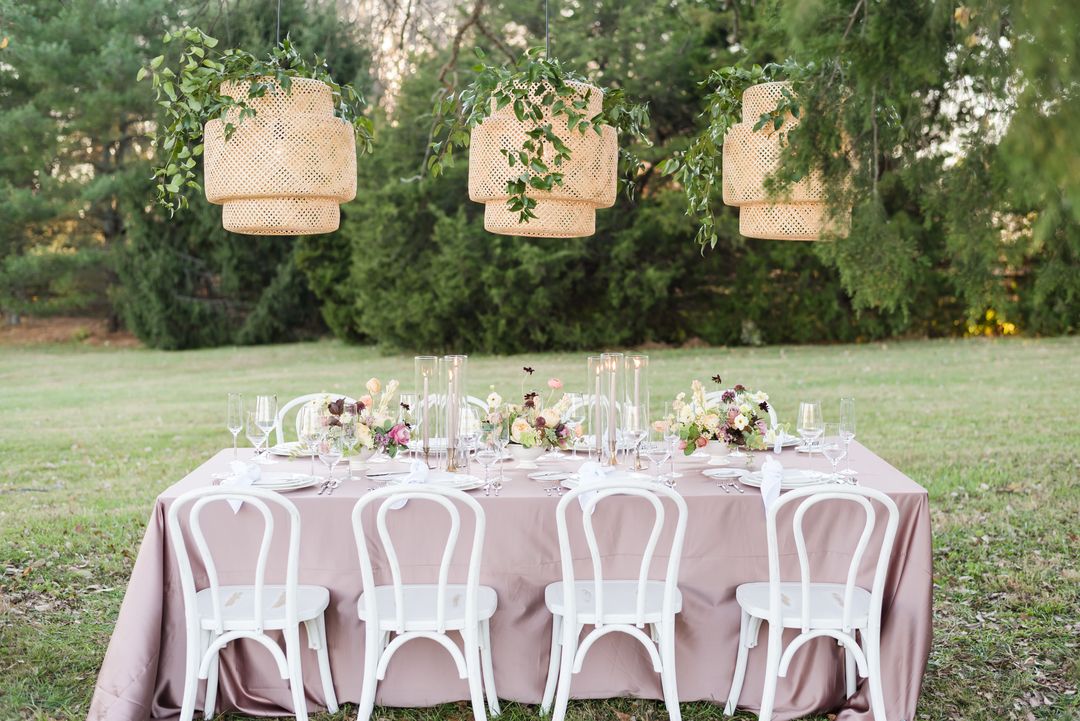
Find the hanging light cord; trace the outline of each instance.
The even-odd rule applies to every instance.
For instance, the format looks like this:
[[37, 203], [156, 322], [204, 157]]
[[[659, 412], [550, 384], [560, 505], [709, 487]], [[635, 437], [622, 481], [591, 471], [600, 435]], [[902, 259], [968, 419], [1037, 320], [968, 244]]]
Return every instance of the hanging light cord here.
[[549, 0], [545, 0], [545, 57], [549, 60], [551, 55], [550, 48], [550, 23]]

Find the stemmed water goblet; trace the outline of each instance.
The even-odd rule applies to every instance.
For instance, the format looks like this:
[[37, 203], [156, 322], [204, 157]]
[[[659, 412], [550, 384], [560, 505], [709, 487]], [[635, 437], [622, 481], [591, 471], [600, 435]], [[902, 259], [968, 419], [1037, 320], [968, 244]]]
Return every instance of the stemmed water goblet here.
[[803, 441], [803, 445], [812, 455], [815, 441], [823, 434], [824, 424], [820, 401], [800, 402], [796, 426], [799, 434]]
[[255, 449], [255, 456], [252, 458], [257, 462], [262, 462], [260, 454], [262, 445], [268, 438], [268, 434], [263, 429], [257, 421], [257, 415], [254, 410], [250, 410], [245, 413], [245, 421], [244, 425], [246, 437]]
[[622, 406], [622, 438], [628, 445], [628, 452], [633, 454], [635, 461], [633, 470], [643, 470], [640, 458], [640, 445], [648, 433], [648, 414], [647, 407], [643, 404], [635, 404], [626, 401]]
[[255, 403], [255, 422], [264, 433], [266, 437], [266, 447], [263, 455], [258, 462], [266, 463], [270, 462], [268, 458], [269, 454], [268, 450], [270, 433], [276, 427], [277, 421], [277, 412], [278, 408], [276, 395], [257, 395]]
[[340, 428], [329, 427], [320, 438], [317, 445], [319, 459], [328, 469], [328, 476], [324, 488], [337, 485], [334, 479], [334, 469], [344, 454], [345, 442]]
[[836, 423], [825, 423], [820, 448], [824, 457], [832, 464], [832, 473], [830, 480], [841, 483], [844, 479], [837, 471], [839, 462], [846, 456], [846, 447], [840, 433], [840, 426]]
[[662, 417], [664, 439], [668, 442], [670, 450], [669, 456], [671, 465], [671, 479], [673, 480], [682, 476], [682, 474], [677, 472], [675, 468], [679, 437], [679, 427], [676, 418], [672, 402], [669, 401], [664, 403], [663, 419]]
[[661, 477], [661, 465], [671, 456], [671, 444], [665, 437], [662, 422], [659, 427], [655, 426], [650, 428], [647, 439], [641, 444], [645, 455], [655, 468], [655, 483], [663, 482], [670, 487], [674, 487], [675, 483], [674, 478], [670, 477], [665, 478]]
[[233, 442], [234, 460], [237, 456], [237, 439], [238, 435], [243, 428], [243, 406], [241, 393], [229, 393], [227, 403], [227, 430], [232, 434]]
[[[484, 481], [485, 495], [490, 495], [491, 488], [490, 475], [490, 466], [500, 458], [502, 452], [499, 428], [492, 424], [485, 423], [480, 432], [477, 442], [476, 458], [484, 470]], [[496, 495], [501, 487], [501, 480], [496, 491]]]
[[858, 473], [851, 468], [850, 453], [850, 444], [856, 434], [856, 424], [855, 401], [853, 397], [841, 398], [840, 405], [840, 416], [839, 433], [844, 442], [846, 464], [846, 468], [839, 472], [851, 480]]
[[[354, 413], [348, 413], [341, 416], [343, 448], [347, 449], [348, 455], [352, 454], [358, 442], [359, 438], [358, 430], [359, 416]], [[352, 481], [352, 467], [350, 462], [347, 469], [347, 479]]]

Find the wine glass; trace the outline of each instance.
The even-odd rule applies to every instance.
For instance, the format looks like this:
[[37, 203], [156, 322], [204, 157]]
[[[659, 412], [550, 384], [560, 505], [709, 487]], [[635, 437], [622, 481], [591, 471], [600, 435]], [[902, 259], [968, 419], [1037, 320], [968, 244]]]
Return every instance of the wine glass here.
[[567, 426], [572, 434], [571, 438], [572, 448], [572, 457], [577, 458], [578, 447], [583, 437], [582, 429], [585, 421], [587, 411], [584, 400], [581, 394], [576, 393], [567, 394], [570, 403], [565, 420]]
[[628, 451], [633, 451], [635, 458], [634, 470], [641, 470], [643, 467], [640, 461], [640, 445], [648, 433], [648, 414], [646, 405], [627, 402], [622, 404], [622, 437], [628, 444]]
[[663, 418], [662, 417], [664, 439], [668, 442], [670, 449], [671, 473], [670, 475], [672, 479], [682, 477], [682, 473], [677, 473], [675, 469], [677, 446], [679, 440], [679, 428], [673, 406], [673, 403], [669, 401], [664, 403]]
[[480, 434], [477, 442], [476, 459], [482, 466], [484, 470], [484, 481], [485, 495], [489, 495], [491, 490], [490, 475], [490, 467], [501, 455], [499, 433], [496, 428], [490, 427]]
[[491, 432], [499, 453], [497, 460], [499, 461], [499, 483], [501, 487], [504, 476], [504, 469], [505, 465], [502, 461], [505, 454], [505, 449], [509, 445], [510, 437], [509, 410], [505, 407], [499, 410], [499, 422], [493, 425]]
[[233, 440], [234, 460], [237, 456], [237, 439], [238, 435], [243, 428], [243, 406], [241, 393], [229, 393], [227, 403], [227, 430], [232, 434]]
[[329, 468], [328, 482], [333, 480], [334, 469], [344, 454], [344, 442], [343, 433], [331, 427], [320, 438], [317, 445], [319, 460]]
[[[266, 436], [268, 445], [270, 432], [276, 427], [277, 419], [277, 400], [276, 395], [256, 395], [255, 412], [255, 422], [264, 432]], [[268, 448], [265, 453], [268, 455]]]
[[250, 410], [245, 413], [245, 435], [255, 450], [255, 455], [252, 459], [256, 462], [265, 462], [260, 455], [260, 450], [263, 443], [268, 439], [268, 435], [257, 422], [257, 415], [254, 410]]
[[[359, 417], [354, 413], [342, 414], [341, 420], [342, 424], [342, 431], [343, 449], [347, 449], [349, 456], [353, 452], [359, 440], [358, 429]], [[351, 464], [348, 465], [347, 479], [352, 480], [352, 471]]]
[[850, 455], [850, 443], [855, 438], [856, 432], [856, 421], [855, 402], [854, 398], [847, 397], [840, 400], [840, 416], [839, 433], [844, 442], [845, 449], [846, 467], [841, 474], [850, 478], [858, 474], [851, 468]]
[[641, 444], [644, 453], [655, 469], [655, 483], [665, 482], [670, 487], [674, 487], [674, 479], [670, 477], [666, 480], [661, 477], [661, 465], [671, 456], [671, 444], [665, 437], [664, 424], [661, 422], [649, 428], [647, 439]]
[[298, 432], [298, 440], [309, 455], [310, 461], [310, 475], [315, 476], [315, 457], [317, 453], [317, 444], [323, 432], [320, 414], [314, 402], [304, 405], [299, 409], [297, 422]]
[[803, 445], [812, 454], [815, 441], [821, 436], [824, 429], [824, 424], [820, 401], [800, 402], [797, 418], [797, 431], [803, 440]]
[[840, 434], [840, 425], [836, 423], [825, 423], [820, 449], [827, 460], [831, 463], [833, 472], [830, 480], [842, 481], [843, 477], [837, 472], [838, 464], [846, 455], [846, 446]]

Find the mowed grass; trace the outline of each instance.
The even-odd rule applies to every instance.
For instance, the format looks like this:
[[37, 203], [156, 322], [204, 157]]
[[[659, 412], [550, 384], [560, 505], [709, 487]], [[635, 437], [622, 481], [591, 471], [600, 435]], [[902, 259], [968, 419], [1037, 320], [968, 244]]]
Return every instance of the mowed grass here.
[[[923, 719], [1074, 719], [1080, 716], [1080, 482], [1080, 339], [908, 342], [849, 346], [651, 351], [653, 404], [672, 397], [692, 380], [720, 373], [727, 382], [765, 388], [787, 421], [801, 399], [821, 398], [828, 420], [835, 420], [842, 394], [858, 401], [860, 440], [930, 490], [935, 556], [935, 637], [918, 713]], [[412, 385], [412, 358], [381, 355], [372, 349], [325, 343], [173, 353], [52, 346], [0, 350], [0, 719], [83, 719], [155, 495], [230, 441], [223, 427], [226, 392], [276, 392], [281, 399], [316, 390], [358, 393], [371, 375]], [[571, 389], [585, 381], [585, 353], [470, 358], [470, 391], [483, 396], [492, 383], [506, 398], [517, 396], [522, 365], [537, 368], [532, 388], [557, 375]], [[570, 717], [578, 721], [665, 719], [662, 704], [631, 700], [572, 703]], [[377, 711], [377, 716], [393, 721], [470, 719], [464, 704], [429, 709]], [[718, 706], [686, 703], [682, 712], [689, 721], [721, 718]], [[536, 708], [511, 704], [503, 716], [510, 721], [536, 717]], [[335, 718], [354, 719], [356, 708], [348, 705]], [[726, 693], [728, 678], [717, 678], [718, 693]]]

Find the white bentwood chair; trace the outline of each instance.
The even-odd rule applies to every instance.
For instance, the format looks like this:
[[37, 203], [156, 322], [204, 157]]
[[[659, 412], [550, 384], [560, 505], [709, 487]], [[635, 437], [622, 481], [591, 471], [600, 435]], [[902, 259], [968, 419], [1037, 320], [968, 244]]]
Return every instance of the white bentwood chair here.
[[[363, 591], [358, 602], [358, 616], [365, 624], [365, 648], [364, 675], [358, 714], [359, 721], [368, 721], [372, 714], [378, 681], [383, 680], [393, 654], [409, 641], [420, 638], [429, 639], [441, 645], [454, 661], [459, 677], [468, 681], [475, 721], [485, 721], [484, 692], [485, 687], [491, 715], [498, 716], [500, 711], [493, 675], [489, 621], [498, 606], [495, 589], [479, 584], [480, 563], [485, 531], [485, 515], [478, 502], [463, 492], [452, 488], [425, 485], [408, 487], [388, 487], [368, 492], [353, 507], [352, 522], [362, 575]], [[436, 584], [407, 584], [403, 582], [401, 569], [386, 517], [400, 501], [434, 502], [444, 508], [451, 519]], [[448, 584], [449, 567], [458, 542], [461, 520], [460, 505], [473, 514], [474, 528], [466, 584]], [[377, 504], [375, 526], [391, 575], [391, 585], [376, 585], [363, 520], [365, 508]], [[447, 634], [452, 631], [460, 632], [464, 649], [458, 647]]]
[[[736, 591], [736, 598], [741, 608], [740, 639], [735, 671], [725, 713], [734, 714], [744, 680], [749, 649], [756, 646], [762, 621], [768, 622], [768, 648], [765, 679], [759, 716], [762, 721], [771, 720], [778, 677], [786, 677], [791, 658], [809, 640], [824, 636], [832, 637], [845, 649], [845, 681], [847, 697], [853, 696], [856, 689], [855, 672], [868, 679], [872, 712], [876, 721], [886, 721], [880, 664], [880, 628], [884, 586], [899, 516], [896, 504], [883, 492], [867, 487], [826, 484], [788, 491], [770, 506], [766, 515], [770, 581], [740, 584]], [[862, 507], [865, 519], [860, 537], [852, 552], [845, 584], [812, 582], [803, 527], [805, 513], [818, 503], [853, 503]], [[777, 532], [777, 516], [782, 507], [797, 502], [792, 524], [800, 571], [800, 582], [785, 582], [781, 580]], [[876, 564], [871, 591], [855, 585], [858, 572], [876, 523], [877, 512], [871, 500], [881, 504], [887, 510], [888, 518]], [[785, 628], [799, 629], [800, 633], [783, 649], [782, 635]]]
[[[312, 393], [296, 397], [284, 404], [279, 410], [276, 418], [275, 433], [276, 444], [280, 445], [285, 442], [284, 422], [288, 413], [299, 406], [324, 397], [328, 397], [333, 399], [344, 398], [347, 404], [354, 404], [356, 400], [340, 394], [326, 393]], [[299, 439], [300, 429], [300, 418], [298, 413], [295, 420], [295, 435]]]
[[[569, 696], [572, 674], [580, 672], [587, 652], [598, 639], [612, 632], [624, 633], [639, 641], [646, 649], [654, 671], [660, 674], [667, 711], [672, 721], [681, 720], [675, 668], [675, 617], [682, 609], [682, 595], [677, 585], [679, 569], [686, 528], [687, 506], [681, 495], [667, 487], [651, 483], [620, 481], [575, 488], [563, 496], [556, 509], [563, 581], [547, 585], [544, 601], [553, 615], [552, 639], [548, 675], [541, 707], [542, 715], [551, 712], [554, 699], [553, 721], [564, 721]], [[603, 500], [617, 496], [643, 498], [654, 510], [653, 526], [645, 547], [636, 579], [605, 579], [593, 522], [593, 512]], [[583, 529], [591, 557], [593, 576], [592, 580], [576, 580], [567, 524], [567, 509], [586, 493], [582, 513]], [[677, 514], [664, 580], [649, 580], [652, 561], [665, 524], [664, 497], [673, 501]], [[594, 627], [579, 643], [579, 637], [586, 624]], [[647, 625], [650, 631], [648, 635], [641, 630]]]
[[[238, 639], [250, 639], [264, 646], [274, 658], [281, 678], [289, 682], [296, 718], [301, 721], [308, 719], [299, 644], [299, 624], [305, 624], [309, 648], [316, 651], [327, 709], [334, 714], [338, 709], [329, 663], [324, 613], [329, 604], [329, 590], [320, 586], [298, 585], [300, 518], [295, 505], [276, 493], [262, 489], [209, 487], [186, 492], [173, 502], [167, 516], [169, 534], [179, 566], [185, 611], [187, 639], [185, 677], [180, 720], [192, 721], [199, 678], [207, 680], [203, 718], [213, 717], [218, 683], [219, 653], [224, 646]], [[263, 533], [254, 570], [254, 585], [220, 586], [214, 560], [201, 526], [201, 515], [207, 504], [231, 501], [242, 502], [262, 513]], [[265, 584], [266, 567], [275, 528], [271, 505], [284, 510], [288, 518], [288, 554], [286, 560], [286, 581], [284, 585]], [[196, 590], [193, 569], [179, 521], [181, 510], [190, 503], [188, 514], [190, 533], [209, 582], [208, 589]], [[279, 629], [284, 635], [285, 651], [265, 632]]]

